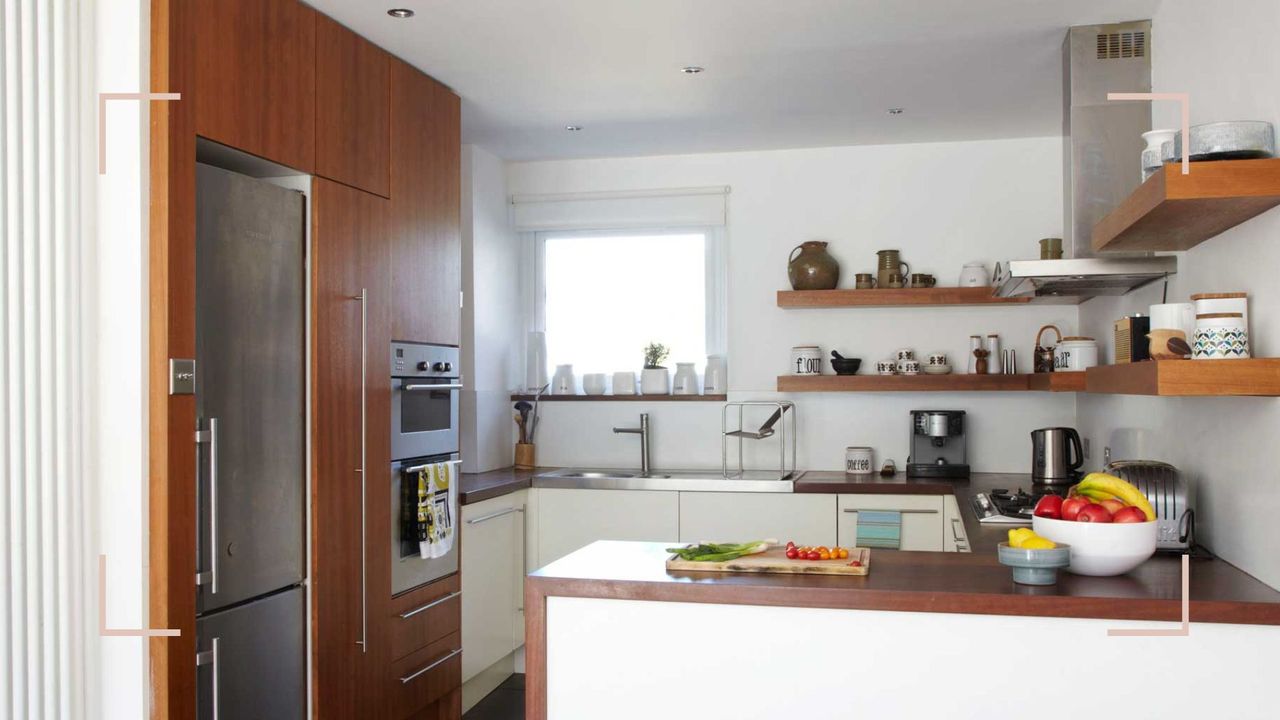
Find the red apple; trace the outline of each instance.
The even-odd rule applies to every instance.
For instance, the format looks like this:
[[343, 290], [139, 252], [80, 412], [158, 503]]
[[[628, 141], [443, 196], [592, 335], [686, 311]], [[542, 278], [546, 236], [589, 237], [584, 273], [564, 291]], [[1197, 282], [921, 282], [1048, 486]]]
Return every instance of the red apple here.
[[1047, 518], [1056, 519], [1060, 519], [1062, 515], [1063, 500], [1060, 496], [1054, 495], [1046, 495], [1039, 500], [1036, 505], [1034, 511], [1034, 515]]
[[1109, 499], [1103, 500], [1099, 503], [1114, 515], [1126, 507], [1127, 507], [1125, 503], [1117, 499]]
[[1131, 506], [1123, 508], [1113, 516], [1112, 521], [1116, 523], [1139, 523], [1147, 521], [1146, 515], [1140, 508]]
[[1061, 507], [1061, 519], [1071, 521], [1076, 521], [1081, 510], [1092, 503], [1090, 500], [1084, 497], [1071, 497], [1063, 501]]
[[1088, 522], [1109, 523], [1113, 521], [1112, 513], [1102, 505], [1097, 503], [1090, 503], [1080, 510], [1077, 517], [1077, 521], [1082, 522]]

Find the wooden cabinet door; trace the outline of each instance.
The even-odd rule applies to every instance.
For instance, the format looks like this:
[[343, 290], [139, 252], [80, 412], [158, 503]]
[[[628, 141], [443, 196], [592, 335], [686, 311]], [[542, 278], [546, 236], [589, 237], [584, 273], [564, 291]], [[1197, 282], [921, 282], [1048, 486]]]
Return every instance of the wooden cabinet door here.
[[676, 542], [679, 536], [679, 493], [672, 491], [571, 489], [545, 489], [538, 490], [538, 567], [543, 566], [598, 540]]
[[197, 134], [298, 170], [312, 172], [315, 166], [315, 88], [316, 12], [296, 0], [195, 0], [196, 12], [195, 110]]
[[943, 496], [921, 495], [870, 495], [848, 494], [838, 496], [838, 541], [841, 546], [852, 547], [857, 545], [857, 533], [858, 511], [863, 510], [892, 510], [901, 512], [900, 549], [918, 551], [944, 551], [943, 532]]
[[835, 496], [828, 494], [701, 492], [681, 492], [679, 520], [681, 543], [714, 542], [743, 542], [772, 538], [785, 542], [792, 540], [801, 545], [835, 545], [837, 537]]
[[316, 22], [315, 80], [316, 84], [316, 174], [385, 197], [390, 195], [390, 153], [390, 55], [368, 41], [324, 15], [318, 15]]
[[390, 533], [389, 382], [389, 305], [386, 294], [389, 257], [385, 240], [386, 200], [327, 180], [315, 178], [312, 187], [312, 340], [313, 560], [312, 577], [315, 717], [322, 720], [357, 717], [380, 717], [381, 698], [369, 689], [379, 686], [388, 653], [385, 635], [377, 632], [390, 600], [390, 557], [382, 541]]
[[461, 267], [460, 200], [461, 163], [459, 98], [442, 85], [403, 62], [393, 59], [391, 77], [391, 128], [392, 270], [391, 288], [395, 310], [391, 332], [396, 340], [456, 345], [461, 344]]

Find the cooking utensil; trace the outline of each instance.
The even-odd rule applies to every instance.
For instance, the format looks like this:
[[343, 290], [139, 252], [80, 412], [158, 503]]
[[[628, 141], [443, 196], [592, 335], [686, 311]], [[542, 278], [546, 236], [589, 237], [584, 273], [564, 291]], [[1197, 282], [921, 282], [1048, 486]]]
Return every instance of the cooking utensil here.
[[[1062, 332], [1054, 325], [1046, 325], [1041, 327], [1036, 336], [1035, 347], [1033, 358], [1033, 372], [1038, 373], [1052, 372], [1054, 368], [1054, 350], [1057, 344], [1062, 342]], [[1052, 328], [1058, 338], [1055, 344], [1046, 346], [1042, 344], [1043, 334]]]
[[[744, 572], [755, 573], [802, 574], [867, 575], [870, 569], [870, 550], [866, 548], [850, 548], [849, 559], [829, 560], [811, 560], [787, 559], [784, 547], [772, 547], [764, 552], [722, 562], [706, 562], [686, 561], [673, 554], [666, 562], [666, 569], [670, 571], [695, 572]], [[860, 566], [850, 565], [856, 561]]]
[[1157, 536], [1157, 550], [1185, 551], [1194, 545], [1195, 530], [1192, 489], [1189, 480], [1180, 474], [1174, 466], [1162, 462], [1142, 460], [1116, 460], [1107, 465], [1106, 472], [1121, 478], [1136, 486], [1147, 498], [1156, 514]]
[[1080, 435], [1074, 428], [1062, 427], [1037, 429], [1031, 432], [1032, 446], [1032, 483], [1054, 484], [1074, 482], [1079, 475], [1077, 471], [1083, 464], [1084, 460]]

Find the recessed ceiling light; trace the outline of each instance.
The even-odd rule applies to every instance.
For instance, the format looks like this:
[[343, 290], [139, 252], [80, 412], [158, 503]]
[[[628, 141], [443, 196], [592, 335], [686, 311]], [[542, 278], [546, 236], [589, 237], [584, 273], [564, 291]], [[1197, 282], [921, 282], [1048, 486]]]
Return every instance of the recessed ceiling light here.
[[567, 131], [574, 132], [580, 131], [583, 129], [582, 126], [576, 125], [568, 125], [564, 127]]
[[404, 8], [395, 8], [387, 10], [387, 14], [398, 19], [405, 19], [413, 17], [415, 13], [412, 9]]
[[904, 113], [904, 108], [890, 108], [886, 111], [891, 115], [900, 115]]
[[698, 74], [704, 72], [705, 68], [698, 66], [691, 66], [693, 65], [681, 68], [681, 72], [685, 74]]

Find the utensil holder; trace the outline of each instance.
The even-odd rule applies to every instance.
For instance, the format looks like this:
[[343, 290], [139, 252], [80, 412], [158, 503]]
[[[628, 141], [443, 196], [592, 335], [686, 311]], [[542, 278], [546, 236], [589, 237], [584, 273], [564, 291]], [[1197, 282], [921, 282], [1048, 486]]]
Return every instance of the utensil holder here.
[[[743, 440], [762, 440], [779, 435], [779, 464], [776, 477], [772, 476], [772, 470], [761, 470], [761, 474], [769, 474], [768, 479], [784, 480], [794, 475], [796, 470], [797, 409], [794, 403], [789, 401], [741, 401], [726, 403], [722, 409], [722, 474], [727, 479], [745, 477], [747, 471], [744, 466]], [[760, 430], [753, 431], [744, 429], [744, 412], [747, 407], [773, 408], [778, 417], [767, 422]], [[737, 438], [737, 470], [731, 473], [728, 464], [730, 438]], [[737, 430], [730, 430], [728, 426], [730, 411], [737, 409]], [[788, 450], [791, 458], [788, 465]]]
[[514, 453], [514, 467], [517, 469], [533, 469], [536, 467], [535, 458], [535, 445], [531, 443], [516, 443]]

